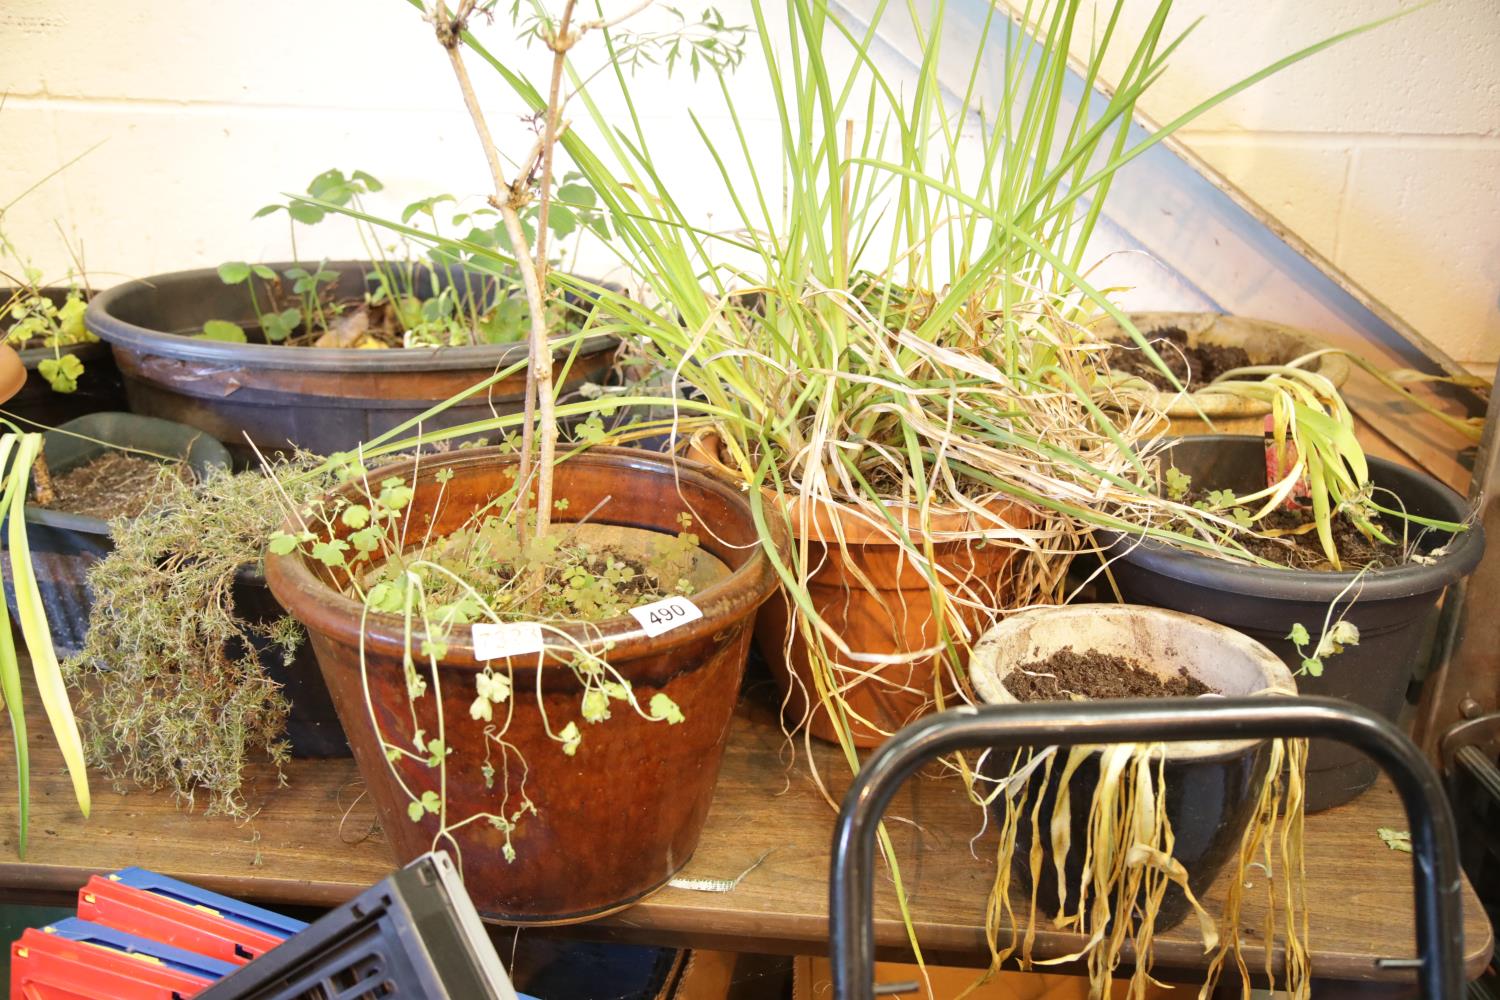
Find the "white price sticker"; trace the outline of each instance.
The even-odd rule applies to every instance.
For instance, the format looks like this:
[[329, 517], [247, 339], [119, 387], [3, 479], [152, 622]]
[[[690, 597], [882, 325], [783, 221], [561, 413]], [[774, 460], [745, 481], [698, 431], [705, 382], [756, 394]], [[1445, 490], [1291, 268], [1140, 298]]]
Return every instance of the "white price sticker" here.
[[674, 596], [646, 605], [630, 609], [630, 614], [637, 619], [648, 636], [657, 636], [703, 617], [702, 611], [688, 597]]
[[539, 653], [544, 645], [541, 624], [536, 622], [508, 622], [504, 623], [477, 623], [472, 626], [472, 642], [477, 660], [485, 661], [512, 656]]

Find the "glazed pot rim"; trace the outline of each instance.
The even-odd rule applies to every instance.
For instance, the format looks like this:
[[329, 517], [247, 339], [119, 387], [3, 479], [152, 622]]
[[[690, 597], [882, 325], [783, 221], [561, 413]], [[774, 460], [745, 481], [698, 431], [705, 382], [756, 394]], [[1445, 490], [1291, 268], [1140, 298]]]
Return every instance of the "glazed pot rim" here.
[[[1194, 633], [1237, 653], [1258, 667], [1263, 686], [1248, 696], [1294, 696], [1298, 693], [1295, 679], [1284, 662], [1262, 644], [1236, 630], [1200, 617], [1166, 609], [1141, 605], [1101, 603], [1035, 607], [1011, 614], [990, 628], [975, 645], [970, 658], [969, 678], [981, 703], [991, 705], [1022, 705], [1004, 686], [1004, 678], [1016, 664], [1009, 664], [1003, 672], [995, 660], [995, 646], [1026, 629], [1041, 618], [1097, 618], [1101, 616], [1144, 622], [1182, 637]], [[1180, 741], [1165, 744], [1165, 759], [1174, 763], [1210, 762], [1239, 756], [1266, 741], [1253, 739]], [[1102, 744], [1079, 744], [1093, 746], [1098, 752]]]
[[[1140, 391], [1146, 403], [1159, 409], [1169, 418], [1198, 418], [1201, 413], [1211, 418], [1252, 418], [1270, 413], [1270, 404], [1261, 401], [1215, 391], [1209, 386], [1185, 394], [1148, 386]], [[1216, 330], [1223, 320], [1276, 332], [1301, 342], [1306, 353], [1335, 346], [1322, 341], [1314, 332], [1274, 321], [1233, 314], [1204, 311], [1131, 310], [1125, 313], [1134, 323], [1137, 317], [1148, 317], [1186, 330], [1191, 334], [1199, 335]], [[1322, 375], [1338, 387], [1346, 382], [1351, 370], [1348, 360], [1340, 354], [1323, 355], [1310, 370]], [[1091, 325], [1118, 325], [1108, 315], [1095, 319]], [[1149, 337], [1153, 331], [1141, 331]], [[1188, 329], [1202, 325], [1203, 329]]]
[[[745, 595], [750, 595], [750, 609], [757, 607], [776, 589], [778, 577], [760, 539], [756, 539], [744, 564], [690, 598], [702, 610], [702, 617], [654, 638], [647, 636], [641, 624], [628, 614], [592, 623], [549, 624], [547, 631], [567, 635], [568, 641], [588, 649], [611, 643], [611, 658], [622, 662], [647, 653], [655, 654], [715, 636], [731, 619], [744, 616]], [[283, 556], [266, 553], [264, 574], [274, 594], [305, 626], [357, 647], [363, 630], [367, 647], [377, 655], [382, 651], [398, 654], [405, 648], [403, 615], [374, 612], [365, 615], [363, 604], [335, 590], [310, 568], [308, 555], [296, 552]], [[740, 493], [698, 462], [633, 449], [595, 446], [558, 464], [560, 478], [572, 464], [617, 466], [645, 474], [669, 474], [722, 497], [751, 521], [749, 506]], [[464, 669], [508, 666], [519, 673], [537, 668], [538, 655], [532, 654], [481, 661], [475, 658], [471, 635], [460, 627], [448, 635], [442, 667]], [[424, 454], [416, 481], [428, 480], [440, 469], [514, 462], [517, 456], [494, 446], [435, 456]], [[548, 642], [546, 663], [571, 661], [576, 651], [573, 646]], [[370, 480], [411, 473], [413, 461], [387, 465], [369, 473]], [[788, 544], [775, 525], [777, 548], [785, 552]], [[418, 627], [412, 628], [414, 641], [426, 633]], [[289, 521], [282, 530], [295, 530]], [[348, 485], [331, 492], [353, 489]]]
[[[529, 348], [525, 341], [507, 344], [416, 348], [376, 351], [349, 348], [285, 347], [281, 345], [212, 341], [140, 326], [122, 319], [111, 312], [122, 298], [158, 284], [181, 286], [203, 281], [222, 283], [215, 267], [161, 273], [120, 283], [93, 295], [85, 314], [86, 327], [102, 340], [123, 350], [180, 360], [280, 370], [323, 372], [405, 372], [502, 368], [527, 359]], [[595, 334], [585, 337], [578, 349], [579, 358], [617, 348], [620, 339], [612, 334]], [[358, 269], [367, 276], [375, 264], [370, 260], [323, 261], [322, 267], [340, 271]], [[261, 262], [279, 272], [293, 266], [302, 266], [307, 262], [269, 261]], [[566, 357], [573, 348], [566, 346], [557, 349], [558, 357]]]
[[[1101, 546], [1107, 558], [1118, 558], [1133, 565], [1192, 585], [1229, 593], [1327, 604], [1339, 599], [1360, 575], [1360, 571], [1329, 571], [1261, 566], [1215, 558], [1136, 533], [1099, 531]], [[1409, 561], [1398, 566], [1368, 570], [1357, 586], [1360, 602], [1394, 600], [1439, 591], [1471, 573], [1484, 553], [1485, 537], [1482, 523], [1473, 517], [1469, 502], [1430, 475], [1378, 456], [1367, 456], [1372, 480], [1400, 495], [1402, 486], [1424, 485], [1433, 490], [1448, 511], [1442, 519], [1468, 523], [1468, 530], [1453, 535], [1446, 552], [1427, 565]], [[1253, 435], [1217, 434], [1177, 439], [1194, 445], [1261, 446], [1263, 438]]]

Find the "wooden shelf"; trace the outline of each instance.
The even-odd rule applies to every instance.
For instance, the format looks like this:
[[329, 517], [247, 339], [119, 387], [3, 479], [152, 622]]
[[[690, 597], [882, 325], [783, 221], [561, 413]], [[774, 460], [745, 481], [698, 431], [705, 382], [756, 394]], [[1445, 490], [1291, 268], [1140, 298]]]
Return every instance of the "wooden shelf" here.
[[[60, 760], [39, 717], [33, 732], [33, 804], [30, 854], [24, 862], [15, 857], [15, 803], [0, 811], [0, 899], [68, 904], [89, 875], [136, 864], [264, 905], [326, 907], [340, 903], [387, 874], [395, 866], [374, 824], [373, 808], [351, 760], [295, 761], [286, 769], [287, 787], [277, 788], [272, 770], [256, 769], [253, 796], [261, 811], [244, 826], [179, 809], [167, 793], [117, 792], [96, 779], [93, 818], [79, 819]], [[684, 876], [732, 879], [768, 850], [766, 860], [728, 894], [669, 888], [612, 918], [566, 931], [582, 937], [745, 951], [824, 953], [827, 946], [827, 872], [833, 814], [810, 779], [809, 757], [785, 740], [766, 700], [748, 695], [736, 720], [704, 838]], [[1394, 791], [1382, 783], [1352, 804], [1308, 819], [1306, 855], [1313, 969], [1321, 980], [1410, 980], [1411, 973], [1379, 969], [1375, 960], [1413, 956], [1410, 856], [1387, 849], [1376, 830], [1407, 825]], [[888, 814], [922, 947], [927, 960], [980, 966], [988, 962], [981, 921], [995, 863], [995, 838], [955, 781], [928, 775], [908, 783]], [[1190, 922], [1157, 938], [1157, 967], [1165, 978], [1192, 979], [1206, 963]], [[1464, 886], [1466, 972], [1476, 977], [1489, 959], [1494, 940], [1473, 889]], [[875, 930], [883, 958], [910, 955], [888, 879], [881, 875]], [[848, 786], [847, 770], [833, 748], [818, 745], [810, 759], [835, 796]], [[1063, 955], [1077, 947], [1077, 936], [1044, 931], [1037, 938], [1038, 957]], [[1250, 893], [1245, 934], [1258, 941], [1264, 914], [1260, 893]], [[1212, 913], [1220, 912], [1223, 878], [1205, 903]]]

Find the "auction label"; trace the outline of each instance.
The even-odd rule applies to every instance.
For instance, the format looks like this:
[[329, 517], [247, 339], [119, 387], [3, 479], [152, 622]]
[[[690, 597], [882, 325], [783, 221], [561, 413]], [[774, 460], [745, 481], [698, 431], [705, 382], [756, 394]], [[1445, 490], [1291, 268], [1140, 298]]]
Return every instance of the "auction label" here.
[[630, 609], [630, 614], [637, 619], [648, 636], [657, 636], [703, 617], [702, 611], [688, 597], [674, 596], [646, 605]]
[[537, 622], [508, 622], [504, 623], [477, 623], [472, 626], [472, 640], [476, 659], [483, 661], [541, 652], [544, 645], [541, 625]]

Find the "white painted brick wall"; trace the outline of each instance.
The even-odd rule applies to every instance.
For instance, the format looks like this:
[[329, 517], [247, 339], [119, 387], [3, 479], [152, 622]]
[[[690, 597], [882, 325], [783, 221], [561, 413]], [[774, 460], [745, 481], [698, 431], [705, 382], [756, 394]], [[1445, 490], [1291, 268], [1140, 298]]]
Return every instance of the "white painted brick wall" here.
[[[1441, 0], [1398, 21], [1334, 46], [1216, 108], [1182, 134], [1186, 144], [1412, 325], [1457, 358], [1491, 375], [1500, 356], [1500, 4], [1490, 0]], [[1400, 0], [1261, 0], [1251, 3], [1177, 0], [1168, 27], [1182, 30], [1198, 17], [1205, 18], [1173, 58], [1169, 70], [1144, 103], [1148, 114], [1165, 122], [1274, 59], [1342, 31], [1414, 5]], [[1155, 4], [1130, 0], [1120, 30], [1139, 31]]]
[[[53, 220], [82, 240], [90, 269], [111, 278], [286, 253], [282, 226], [248, 218], [256, 208], [329, 166], [368, 169], [394, 188], [386, 207], [436, 191], [481, 194], [486, 180], [445, 63], [413, 10], [399, 0], [268, 0], [208, 5], [179, 0], [124, 5], [113, 0], [0, 0], [0, 92], [10, 94], [0, 112], [0, 205], [71, 156], [102, 140], [101, 147], [9, 211], [4, 228], [39, 263], [56, 272], [67, 265]], [[1184, 137], [1202, 156], [1413, 325], [1462, 360], [1491, 368], [1500, 356], [1500, 9], [1495, 0], [1441, 0], [1402, 21], [1345, 43], [1216, 109]], [[1163, 121], [1281, 54], [1402, 7], [1396, 0], [1261, 0], [1255, 3], [1177, 0], [1173, 25], [1206, 17], [1179, 51], [1145, 110]], [[681, 79], [642, 94], [657, 123], [682, 128], [695, 94]], [[334, 254], [357, 251], [348, 236], [323, 228], [307, 236], [304, 251]], [[1122, 30], [1139, 28], [1155, 3], [1129, 0]], [[521, 58], [499, 25], [487, 33], [508, 58]], [[698, 157], [673, 163], [687, 178], [711, 168]], [[492, 106], [502, 106], [499, 89], [478, 73]]]

